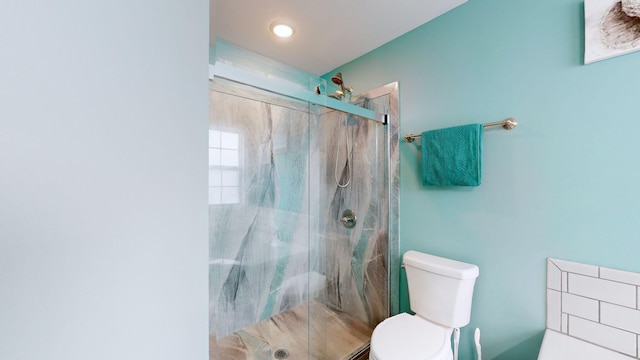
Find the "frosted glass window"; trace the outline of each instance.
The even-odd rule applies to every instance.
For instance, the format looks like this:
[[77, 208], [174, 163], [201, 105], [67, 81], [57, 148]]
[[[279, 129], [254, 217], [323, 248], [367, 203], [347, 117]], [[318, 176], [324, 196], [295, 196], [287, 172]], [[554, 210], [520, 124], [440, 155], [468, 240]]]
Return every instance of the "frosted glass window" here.
[[230, 186], [237, 187], [240, 185], [239, 182], [239, 172], [236, 170], [223, 170], [221, 176], [221, 185], [224, 186]]
[[210, 187], [209, 190], [209, 204], [221, 204], [222, 202], [222, 194], [221, 189], [223, 188], [217, 187]]
[[209, 132], [209, 147], [212, 148], [220, 148], [221, 146], [221, 131], [211, 130]]
[[236, 204], [241, 202], [242, 198], [242, 138], [239, 132], [210, 129], [209, 132], [209, 204], [219, 205], [226, 204]]
[[222, 186], [222, 177], [223, 171], [217, 168], [210, 168], [209, 175], [209, 186], [214, 186], [218, 187]]
[[239, 188], [237, 187], [223, 187], [222, 190], [222, 194], [221, 203], [224, 204], [228, 204], [239, 203], [240, 199], [239, 192]]
[[233, 166], [235, 167], [239, 165], [239, 157], [238, 150], [228, 150], [222, 149], [220, 154], [220, 161], [219, 165], [226, 166]]
[[211, 165], [218, 166], [222, 165], [221, 158], [221, 149], [209, 148], [209, 164]]
[[239, 134], [227, 132], [221, 132], [221, 143], [220, 147], [226, 149], [239, 149]]

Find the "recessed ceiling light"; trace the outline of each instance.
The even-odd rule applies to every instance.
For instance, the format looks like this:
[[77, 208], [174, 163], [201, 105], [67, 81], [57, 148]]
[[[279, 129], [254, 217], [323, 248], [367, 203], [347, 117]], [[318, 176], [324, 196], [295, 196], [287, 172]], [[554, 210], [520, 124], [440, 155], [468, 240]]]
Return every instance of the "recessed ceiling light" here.
[[272, 32], [277, 36], [283, 38], [287, 38], [292, 36], [294, 32], [293, 28], [292, 26], [281, 21], [276, 21], [278, 22], [273, 22], [270, 27]]

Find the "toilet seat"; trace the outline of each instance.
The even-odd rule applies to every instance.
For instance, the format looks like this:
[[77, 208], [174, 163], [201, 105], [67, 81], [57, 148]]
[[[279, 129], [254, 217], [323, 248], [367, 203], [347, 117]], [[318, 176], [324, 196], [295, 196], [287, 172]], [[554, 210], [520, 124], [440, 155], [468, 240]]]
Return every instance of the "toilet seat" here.
[[451, 340], [452, 329], [440, 326], [419, 317], [403, 313], [386, 319], [375, 327], [371, 340], [370, 355], [370, 360], [447, 360], [452, 359]]

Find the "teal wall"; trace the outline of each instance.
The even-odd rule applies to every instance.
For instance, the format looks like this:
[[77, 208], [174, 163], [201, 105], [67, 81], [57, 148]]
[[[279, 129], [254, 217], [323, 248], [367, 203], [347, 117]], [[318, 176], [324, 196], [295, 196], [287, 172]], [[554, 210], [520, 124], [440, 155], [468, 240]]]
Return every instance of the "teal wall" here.
[[[506, 1], [472, 0], [464, 5], [340, 68], [346, 84], [354, 87], [356, 93], [398, 80], [400, 85], [401, 134], [475, 122], [491, 122], [514, 116], [521, 122], [515, 130], [487, 129], [484, 137], [483, 184], [477, 188], [424, 188], [420, 182], [420, 157], [415, 144], [401, 143], [401, 253], [413, 249], [477, 264], [481, 268], [475, 294], [471, 324], [463, 330], [461, 360], [475, 359], [471, 340], [474, 327], [481, 327], [483, 359], [535, 359], [545, 325], [545, 257], [553, 257], [640, 272], [638, 222], [640, 211], [640, 192], [636, 188], [640, 182], [640, 116], [636, 106], [640, 101], [640, 52], [584, 66], [583, 2], [573, 0]], [[401, 293], [401, 310], [408, 310], [405, 284]]]

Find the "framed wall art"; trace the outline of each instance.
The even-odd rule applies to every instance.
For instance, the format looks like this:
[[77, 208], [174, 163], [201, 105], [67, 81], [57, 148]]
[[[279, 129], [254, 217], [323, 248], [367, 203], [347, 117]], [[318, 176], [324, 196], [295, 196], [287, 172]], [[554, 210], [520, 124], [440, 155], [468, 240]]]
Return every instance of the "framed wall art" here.
[[585, 18], [585, 52], [584, 63], [587, 64], [640, 50], [640, 0], [584, 0]]

